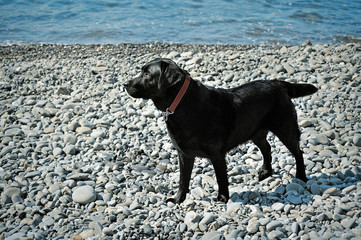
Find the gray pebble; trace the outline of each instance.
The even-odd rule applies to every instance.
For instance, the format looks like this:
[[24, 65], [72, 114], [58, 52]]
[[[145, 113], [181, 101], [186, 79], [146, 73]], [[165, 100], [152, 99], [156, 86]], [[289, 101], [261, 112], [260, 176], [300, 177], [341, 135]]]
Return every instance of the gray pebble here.
[[355, 218], [350, 218], [352, 219], [345, 219], [341, 221], [341, 223], [346, 229], [350, 229], [356, 226], [357, 224], [357, 222]]
[[259, 224], [260, 225], [258, 221], [256, 220], [258, 219], [251, 219], [248, 224], [246, 230], [247, 228], [247, 232], [250, 234], [256, 234], [254, 233], [258, 232], [259, 228]]
[[214, 219], [214, 215], [212, 213], [208, 212], [206, 212], [203, 217], [201, 221], [201, 223], [205, 224], [206, 225], [207, 225], [213, 221]]
[[142, 228], [143, 232], [148, 235], [151, 235], [153, 231], [151, 227], [148, 225], [143, 225]]
[[12, 202], [11, 197], [9, 197], [9, 196], [5, 194], [1, 194], [1, 203], [3, 204], [7, 204]]
[[67, 155], [75, 155], [77, 151], [74, 145], [70, 144], [66, 146], [62, 149]]
[[213, 231], [206, 233], [202, 238], [202, 240], [223, 240], [224, 238], [223, 234], [220, 232], [214, 231]]
[[293, 222], [292, 225], [291, 229], [293, 233], [294, 233], [298, 234], [300, 230], [300, 226], [298, 222]]
[[274, 230], [269, 233], [267, 235], [269, 239], [281, 239], [285, 238], [285, 234], [283, 232], [276, 230]]
[[6, 129], [4, 135], [8, 137], [21, 136], [25, 133], [19, 128], [11, 128], [7, 130]]
[[64, 143], [69, 144], [75, 145], [75, 144], [77, 141], [77, 137], [75, 135], [71, 134], [65, 134], [64, 139]]
[[334, 152], [330, 150], [325, 149], [321, 151], [320, 150], [319, 155], [321, 157], [332, 157], [334, 154]]
[[53, 149], [53, 154], [56, 158], [56, 156], [60, 156], [63, 152], [63, 149], [59, 147], [57, 147]]
[[286, 186], [286, 191], [288, 192], [292, 191], [296, 191], [297, 193], [302, 194], [304, 193], [304, 190], [303, 186], [299, 185], [301, 184], [295, 183], [291, 183]]
[[180, 232], [184, 233], [187, 229], [187, 225], [185, 223], [181, 223], [179, 228]]
[[274, 220], [275, 221], [272, 221], [266, 225], [267, 232], [268, 231], [272, 231], [279, 227], [282, 227], [283, 226], [282, 222]]
[[41, 223], [40, 224], [40, 225], [45, 226], [52, 226], [55, 222], [55, 221], [52, 217], [48, 216], [44, 216]]
[[16, 194], [19, 195], [21, 193], [21, 189], [17, 187], [10, 187], [6, 189], [5, 188], [4, 194], [11, 198], [12, 196]]
[[87, 204], [96, 200], [96, 193], [93, 187], [87, 185], [76, 188], [73, 192], [72, 195], [72, 197], [73, 201], [82, 204]]
[[134, 200], [129, 207], [130, 210], [140, 209], [141, 207], [140, 203], [136, 200]]
[[284, 207], [284, 204], [282, 203], [275, 203], [272, 205], [272, 209], [275, 211], [282, 211]]
[[236, 213], [239, 209], [240, 211], [241, 205], [241, 203], [236, 202], [234, 203], [229, 203], [227, 206], [227, 213], [229, 214]]
[[316, 183], [313, 183], [310, 188], [311, 189], [311, 193], [315, 195], [321, 195], [323, 189], [324, 188]]
[[234, 75], [235, 74], [231, 73], [229, 74], [224, 77], [224, 81], [227, 82], [231, 82], [234, 77]]
[[327, 194], [331, 196], [338, 196], [340, 195], [340, 191], [339, 189], [335, 187], [333, 187], [326, 189], [324, 192], [324, 194]]
[[257, 221], [263, 226], [267, 225], [270, 221], [271, 220], [267, 217], [263, 218], [261, 218]]
[[293, 68], [290, 64], [286, 63], [283, 65], [283, 66], [287, 72], [287, 73], [291, 75], [295, 73], [295, 71], [294, 66]]
[[89, 134], [93, 131], [92, 130], [90, 127], [86, 127], [82, 126], [83, 127], [77, 127], [75, 131], [78, 133], [83, 134]]
[[77, 173], [76, 172], [69, 174], [67, 177], [67, 179], [71, 179], [71, 180], [69, 181], [67, 181], [67, 183], [70, 187], [73, 186], [74, 186], [75, 182], [73, 181], [71, 181], [72, 180], [77, 180], [75, 181], [83, 180], [87, 180], [89, 178], [89, 174], [87, 173]]
[[[97, 221], [96, 221], [92, 223], [94, 231], [95, 236], [101, 236], [101, 233], [102, 235], [104, 229], [101, 223]], [[107, 230], [104, 230], [108, 233], [112, 232], [110, 231], [112, 230], [108, 228]]]
[[300, 197], [292, 195], [291, 195], [287, 197], [287, 200], [293, 204], [296, 204], [297, 205], [302, 203], [302, 199]]
[[198, 224], [198, 223], [201, 219], [201, 216], [197, 214], [197, 213], [193, 211], [190, 211], [185, 215], [184, 222], [186, 225], [187, 223], [188, 229], [192, 229], [193, 225]]
[[361, 147], [361, 135], [355, 135], [353, 138], [353, 142], [356, 146]]
[[38, 176], [42, 175], [41, 174], [41, 172], [39, 171], [31, 171], [27, 173], [26, 173], [24, 177], [27, 178], [32, 178]]
[[22, 232], [18, 232], [16, 233], [15, 233], [7, 237], [6, 240], [16, 240], [21, 239], [26, 237], [26, 234]]
[[19, 195], [17, 194], [13, 194], [15, 195], [12, 195], [11, 199], [12, 203], [23, 203], [24, 202], [23, 198]]

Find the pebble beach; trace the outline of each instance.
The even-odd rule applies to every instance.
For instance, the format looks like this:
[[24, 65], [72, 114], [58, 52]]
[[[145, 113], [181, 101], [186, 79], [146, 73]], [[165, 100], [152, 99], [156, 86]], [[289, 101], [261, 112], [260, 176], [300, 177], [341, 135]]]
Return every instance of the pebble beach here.
[[[0, 46], [0, 239], [12, 240], [19, 239], [198, 239], [210, 240], [227, 239], [295, 239], [306, 240], [361, 239], [361, 43], [315, 45], [307, 41], [298, 46], [168, 44], [162, 43], [101, 45], [72, 45], [38, 44]], [[230, 200], [226, 203], [217, 202], [217, 185], [212, 164], [206, 159], [196, 159], [189, 192], [183, 204], [176, 205], [165, 200], [175, 194], [178, 188], [179, 171], [177, 154], [168, 137], [164, 120], [151, 101], [131, 98], [122, 87], [122, 83], [139, 74], [142, 65], [157, 57], [169, 57], [190, 73], [193, 78], [213, 87], [230, 88], [255, 80], [282, 80], [296, 83], [311, 83], [319, 89], [316, 94], [292, 100], [296, 106], [301, 133], [301, 148], [304, 153], [306, 171], [309, 181], [305, 183], [295, 178], [295, 159], [277, 138], [269, 133], [268, 139], [272, 147], [274, 175], [259, 183], [257, 173], [262, 164], [262, 156], [254, 144], [246, 143], [228, 153], [226, 158], [230, 185]]]

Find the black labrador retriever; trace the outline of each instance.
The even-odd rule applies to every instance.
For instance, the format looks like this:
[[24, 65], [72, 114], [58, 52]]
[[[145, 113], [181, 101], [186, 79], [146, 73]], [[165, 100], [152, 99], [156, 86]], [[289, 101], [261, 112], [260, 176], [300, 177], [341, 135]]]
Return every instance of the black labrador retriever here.
[[177, 195], [173, 198], [168, 200], [177, 203], [183, 202], [189, 189], [189, 184], [195, 157], [209, 158], [214, 167], [219, 188], [219, 192], [217, 200], [226, 202], [229, 198], [228, 183], [225, 156], [227, 152], [248, 140], [252, 140], [261, 151], [264, 159], [263, 165], [259, 172], [260, 181], [272, 175], [272, 165], [271, 148], [266, 139], [267, 134], [270, 130], [278, 137], [294, 156], [296, 160], [296, 177], [306, 182], [307, 180], [302, 152], [299, 147], [300, 133], [298, 126], [296, 111], [291, 99], [315, 93], [317, 88], [309, 84], [293, 84], [283, 81], [255, 81], [230, 89], [220, 89], [207, 86], [198, 81], [192, 79], [187, 72], [179, 67], [171, 59], [156, 59], [143, 66], [141, 74], [134, 79], [123, 84], [130, 96], [136, 98], [151, 99], [159, 110], [163, 111], [169, 135], [178, 152], [180, 172], [179, 189]]

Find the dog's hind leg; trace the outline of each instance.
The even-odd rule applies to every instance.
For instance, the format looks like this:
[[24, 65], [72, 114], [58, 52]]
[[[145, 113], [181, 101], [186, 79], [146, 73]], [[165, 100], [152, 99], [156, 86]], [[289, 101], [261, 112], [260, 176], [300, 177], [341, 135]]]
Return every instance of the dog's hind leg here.
[[217, 200], [223, 202], [227, 202], [229, 198], [229, 191], [228, 187], [229, 185], [227, 173], [226, 161], [224, 156], [216, 156], [218, 157], [213, 157], [210, 159], [213, 165], [216, 175], [219, 191], [218, 195]]
[[268, 131], [266, 130], [260, 130], [253, 136], [252, 140], [254, 143], [260, 150], [263, 156], [263, 165], [259, 171], [259, 181], [261, 181], [272, 175], [272, 164], [271, 147], [268, 142], [267, 139], [267, 135]]
[[306, 176], [303, 156], [303, 153], [300, 148], [299, 145], [299, 138], [295, 138], [291, 137], [287, 134], [281, 135], [283, 134], [276, 134], [282, 142], [289, 150], [293, 155], [295, 157], [296, 163], [296, 177], [301, 180], [307, 183], [308, 179]]
[[273, 129], [272, 131], [288, 149], [293, 155], [295, 157], [296, 163], [296, 177], [301, 180], [307, 183], [308, 179], [306, 176], [303, 155], [303, 153], [299, 145], [300, 137], [300, 133], [297, 122], [297, 117], [296, 119], [295, 115], [291, 118], [286, 119], [285, 117], [286, 121], [282, 121], [277, 129]]
[[167, 202], [171, 202], [179, 204], [180, 203], [184, 201], [186, 197], [186, 195], [189, 191], [189, 185], [193, 167], [195, 159], [194, 157], [190, 157], [186, 156], [180, 152], [178, 150], [179, 160], [180, 173], [179, 180], [179, 188], [175, 198], [171, 198], [167, 199]]

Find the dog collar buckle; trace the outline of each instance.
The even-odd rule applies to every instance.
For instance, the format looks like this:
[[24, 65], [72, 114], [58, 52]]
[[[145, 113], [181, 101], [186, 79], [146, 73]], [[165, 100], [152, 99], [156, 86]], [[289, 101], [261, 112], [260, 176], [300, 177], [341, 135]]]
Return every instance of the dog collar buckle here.
[[168, 120], [168, 116], [172, 114], [174, 114], [174, 112], [170, 111], [168, 107], [165, 112], [161, 112], [161, 114], [166, 122]]

